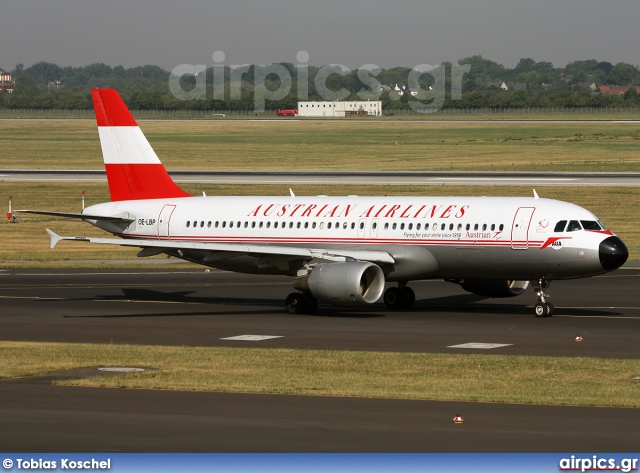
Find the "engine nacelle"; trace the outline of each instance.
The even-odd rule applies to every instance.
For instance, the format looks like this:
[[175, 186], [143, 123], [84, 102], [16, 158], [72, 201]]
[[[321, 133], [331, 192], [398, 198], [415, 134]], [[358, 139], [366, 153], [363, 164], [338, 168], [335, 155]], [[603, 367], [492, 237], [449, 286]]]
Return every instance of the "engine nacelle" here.
[[505, 280], [477, 279], [467, 279], [460, 283], [462, 287], [466, 291], [476, 294], [488, 297], [497, 298], [515, 297], [523, 293], [529, 285], [529, 281]]
[[357, 306], [375, 303], [381, 296], [384, 290], [385, 280], [384, 274], [380, 267], [372, 263], [357, 261], [351, 262], [340, 262], [317, 265], [308, 276], [295, 279], [293, 284], [296, 289], [308, 291], [319, 300], [339, 306]]

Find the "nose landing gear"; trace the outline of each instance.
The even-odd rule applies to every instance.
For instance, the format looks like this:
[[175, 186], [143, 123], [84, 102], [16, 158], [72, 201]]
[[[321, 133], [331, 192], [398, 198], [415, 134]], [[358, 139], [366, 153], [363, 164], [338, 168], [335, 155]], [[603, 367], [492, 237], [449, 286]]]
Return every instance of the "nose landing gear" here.
[[535, 317], [552, 317], [554, 310], [554, 305], [547, 301], [547, 299], [550, 296], [544, 292], [550, 285], [550, 281], [543, 279], [539, 279], [534, 287], [537, 296], [538, 302], [534, 305]]

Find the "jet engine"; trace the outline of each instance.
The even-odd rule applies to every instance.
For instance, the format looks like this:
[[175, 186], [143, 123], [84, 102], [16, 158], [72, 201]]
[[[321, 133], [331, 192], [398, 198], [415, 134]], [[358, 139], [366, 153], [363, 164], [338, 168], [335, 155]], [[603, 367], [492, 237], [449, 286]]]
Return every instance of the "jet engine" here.
[[477, 279], [465, 279], [459, 283], [463, 289], [474, 294], [495, 298], [501, 298], [514, 297], [523, 293], [529, 285], [529, 281], [507, 280]]
[[308, 276], [296, 278], [293, 283], [294, 288], [304, 291], [308, 291], [319, 300], [339, 306], [357, 306], [375, 303], [381, 296], [384, 289], [385, 279], [384, 274], [380, 267], [370, 262], [354, 261], [350, 262], [341, 262], [322, 264], [315, 267]]

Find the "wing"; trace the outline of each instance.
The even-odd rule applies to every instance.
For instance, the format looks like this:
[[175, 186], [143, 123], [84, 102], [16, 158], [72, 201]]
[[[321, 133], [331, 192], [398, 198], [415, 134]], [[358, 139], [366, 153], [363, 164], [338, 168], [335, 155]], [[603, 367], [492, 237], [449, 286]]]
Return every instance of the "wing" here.
[[175, 241], [82, 237], [80, 236], [63, 237], [49, 229], [45, 229], [51, 238], [50, 248], [54, 248], [60, 240], [78, 241], [99, 244], [106, 244], [124, 246], [138, 247], [144, 249], [137, 255], [142, 256], [150, 256], [168, 251], [191, 250], [198, 250], [214, 252], [224, 252], [260, 256], [278, 256], [335, 261], [358, 260], [382, 264], [392, 264], [396, 261], [389, 253], [382, 251], [336, 249], [303, 248], [283, 246], [274, 246], [254, 244], [216, 243]]

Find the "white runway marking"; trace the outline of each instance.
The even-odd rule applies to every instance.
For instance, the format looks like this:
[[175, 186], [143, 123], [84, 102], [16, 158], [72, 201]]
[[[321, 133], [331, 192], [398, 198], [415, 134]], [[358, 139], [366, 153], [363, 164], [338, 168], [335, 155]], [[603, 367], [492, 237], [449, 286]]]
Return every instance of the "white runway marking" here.
[[468, 343], [450, 346], [447, 348], [453, 348], [476, 349], [491, 349], [509, 346], [513, 344], [508, 344], [486, 343], [479, 343], [471, 342], [473, 343]]
[[271, 339], [279, 338], [283, 338], [283, 336], [277, 336], [255, 335], [241, 335], [239, 336], [221, 338], [221, 340], [245, 341], [261, 341]]
[[112, 372], [126, 373], [133, 372], [142, 372], [146, 370], [142, 368], [122, 367], [104, 367], [102, 368], [98, 368], [99, 371]]

